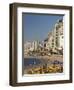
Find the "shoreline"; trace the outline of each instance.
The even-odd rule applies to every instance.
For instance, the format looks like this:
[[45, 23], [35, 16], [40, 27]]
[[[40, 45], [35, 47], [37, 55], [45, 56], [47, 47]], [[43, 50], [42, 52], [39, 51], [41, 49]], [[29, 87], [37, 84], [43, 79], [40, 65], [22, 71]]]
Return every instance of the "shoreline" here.
[[24, 56], [24, 60], [26, 57], [27, 59], [30, 58], [28, 59], [32, 58], [41, 59], [45, 60], [46, 58], [46, 60], [55, 61], [53, 60], [63, 61], [63, 55], [52, 55], [48, 56]]
[[40, 64], [30, 65], [23, 68], [26, 70], [34, 68], [37, 68], [43, 66], [46, 62], [47, 65], [51, 65], [52, 63], [53, 62], [57, 60], [58, 61], [63, 63], [63, 56], [61, 55], [54, 55], [50, 56], [35, 56], [37, 57], [33, 56], [27, 56], [24, 58], [24, 62], [27, 60], [25, 58], [29, 59], [27, 58], [31, 59], [29, 58], [35, 58], [40, 60], [42, 62]]

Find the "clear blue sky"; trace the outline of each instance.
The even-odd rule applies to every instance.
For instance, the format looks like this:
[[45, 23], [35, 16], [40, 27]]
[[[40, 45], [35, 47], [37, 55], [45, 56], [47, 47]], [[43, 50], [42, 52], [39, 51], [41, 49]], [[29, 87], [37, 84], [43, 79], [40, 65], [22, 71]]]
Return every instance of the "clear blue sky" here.
[[47, 36], [49, 31], [50, 32], [51, 31], [54, 25], [58, 19], [62, 19], [63, 17], [63, 15], [47, 15], [33, 14], [27, 14], [23, 13], [22, 17], [23, 23], [22, 27], [23, 26], [24, 33], [23, 31], [24, 35], [24, 43], [25, 41], [29, 41], [40, 40], [38, 41], [44, 40]]

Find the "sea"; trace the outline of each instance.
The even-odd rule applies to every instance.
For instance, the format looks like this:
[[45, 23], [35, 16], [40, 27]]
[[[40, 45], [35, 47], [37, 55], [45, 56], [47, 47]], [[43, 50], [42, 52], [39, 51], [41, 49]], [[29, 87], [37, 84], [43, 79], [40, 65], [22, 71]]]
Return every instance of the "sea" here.
[[29, 68], [35, 66], [41, 66], [46, 64], [49, 65], [54, 64], [58, 64], [63, 65], [63, 62], [60, 62], [56, 60], [54, 62], [50, 60], [50, 61], [46, 59], [42, 59], [34, 58], [24, 58], [24, 62], [23, 66], [24, 64], [24, 69]]

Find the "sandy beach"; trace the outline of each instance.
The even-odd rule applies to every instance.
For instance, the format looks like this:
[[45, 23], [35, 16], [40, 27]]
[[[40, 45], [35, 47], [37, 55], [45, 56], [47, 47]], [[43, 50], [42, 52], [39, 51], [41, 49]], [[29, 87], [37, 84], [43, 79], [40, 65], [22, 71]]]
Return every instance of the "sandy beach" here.
[[[36, 59], [40, 60], [41, 63], [39, 64], [31, 65], [24, 67], [24, 73], [28, 73], [26, 72], [31, 69], [31, 70], [35, 69], [39, 69], [38, 68], [43, 66], [43, 65], [47, 64], [47, 66], [51, 66], [52, 64], [52, 62], [56, 61], [56, 60], [63, 63], [63, 56], [61, 55], [52, 55], [50, 56], [25, 56], [25, 58], [30, 59], [31, 58], [32, 59], [36, 58]], [[26, 61], [26, 60], [25, 59], [25, 61]]]

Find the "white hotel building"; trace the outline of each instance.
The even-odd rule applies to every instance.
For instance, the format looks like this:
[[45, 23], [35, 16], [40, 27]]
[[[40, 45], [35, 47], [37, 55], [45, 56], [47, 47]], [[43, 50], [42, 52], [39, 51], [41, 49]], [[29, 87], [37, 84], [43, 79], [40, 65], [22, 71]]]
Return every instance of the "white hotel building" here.
[[48, 36], [48, 40], [46, 44], [46, 47], [49, 51], [50, 48], [55, 49], [55, 48], [59, 49], [63, 49], [64, 38], [63, 31], [63, 20], [61, 19], [62, 20], [58, 20], [56, 24], [54, 26], [52, 32], [49, 32]]

